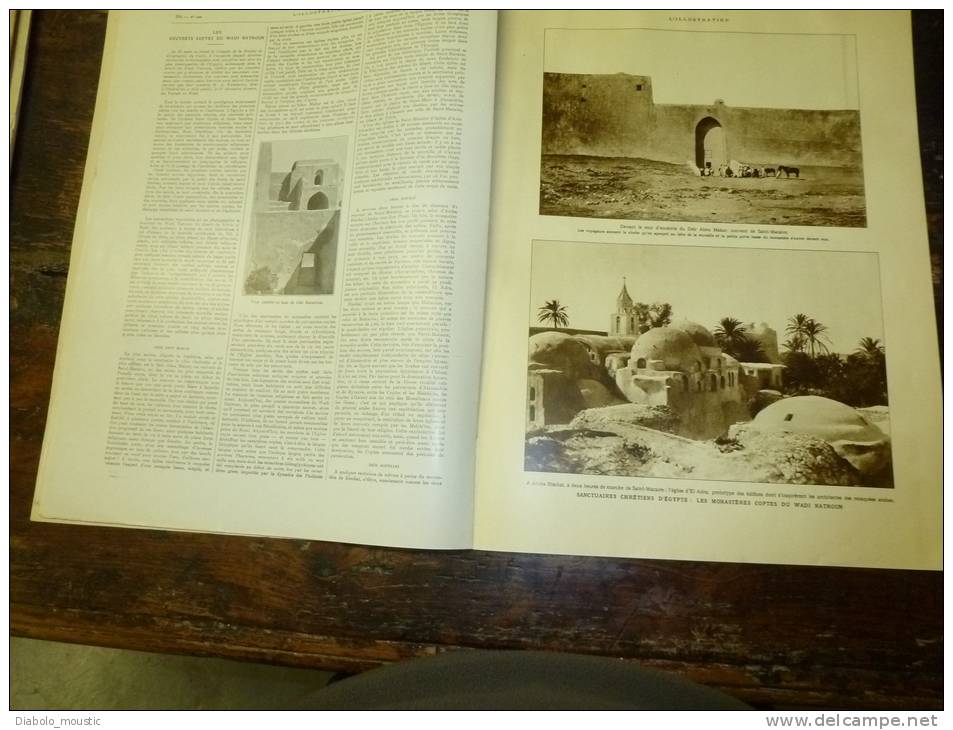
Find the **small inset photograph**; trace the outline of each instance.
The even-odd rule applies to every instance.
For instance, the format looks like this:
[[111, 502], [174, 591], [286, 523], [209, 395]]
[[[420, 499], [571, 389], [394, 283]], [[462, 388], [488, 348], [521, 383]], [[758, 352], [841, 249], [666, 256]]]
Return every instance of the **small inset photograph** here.
[[847, 35], [773, 34], [633, 29], [547, 29], [545, 36], [540, 203], [541, 215], [692, 222], [843, 227], [866, 227], [866, 216], [855, 37]]
[[278, 295], [314, 296], [334, 294], [341, 204], [347, 153], [347, 137], [341, 137], [261, 142], [259, 147], [249, 245], [243, 288], [244, 294], [257, 296]]
[[893, 487], [888, 399], [878, 256], [868, 253], [535, 241], [533, 251], [526, 395], [525, 471], [834, 486]]

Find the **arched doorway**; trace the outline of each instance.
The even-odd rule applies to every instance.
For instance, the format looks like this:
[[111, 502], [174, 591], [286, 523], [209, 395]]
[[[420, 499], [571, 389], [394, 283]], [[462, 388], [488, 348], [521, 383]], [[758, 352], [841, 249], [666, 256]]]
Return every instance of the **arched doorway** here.
[[324, 193], [318, 192], [311, 196], [307, 204], [307, 210], [324, 210], [328, 208], [328, 198]]
[[705, 117], [696, 124], [695, 135], [695, 157], [696, 165], [701, 169], [709, 167], [713, 170], [717, 170], [719, 166], [728, 163], [726, 138], [722, 124], [712, 117]]

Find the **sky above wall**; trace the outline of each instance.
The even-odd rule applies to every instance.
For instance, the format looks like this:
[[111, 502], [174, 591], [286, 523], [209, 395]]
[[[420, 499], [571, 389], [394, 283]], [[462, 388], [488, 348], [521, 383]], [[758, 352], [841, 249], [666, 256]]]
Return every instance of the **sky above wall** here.
[[599, 74], [626, 73], [651, 77], [655, 103], [709, 105], [720, 98], [729, 106], [812, 109], [858, 109], [858, 99], [855, 37], [843, 35], [773, 34], [632, 29], [576, 30], [546, 29], [544, 67], [548, 72]]
[[272, 142], [272, 172], [288, 172], [295, 161], [307, 159], [319, 159], [326, 158], [336, 160], [343, 168], [345, 164], [347, 151], [347, 138], [343, 136], [338, 137], [305, 139], [293, 140], [280, 140]]
[[730, 316], [745, 322], [764, 322], [777, 331], [780, 347], [788, 319], [801, 312], [827, 325], [833, 351], [848, 354], [855, 351], [861, 338], [870, 336], [884, 343], [878, 255], [871, 253], [660, 245], [575, 243], [536, 241], [533, 248], [530, 324], [535, 326], [538, 308], [547, 300], [556, 299], [566, 307], [571, 327], [606, 331], [625, 277], [630, 296], [637, 302], [669, 302], [673, 307], [675, 320], [686, 318], [713, 330], [721, 318]]

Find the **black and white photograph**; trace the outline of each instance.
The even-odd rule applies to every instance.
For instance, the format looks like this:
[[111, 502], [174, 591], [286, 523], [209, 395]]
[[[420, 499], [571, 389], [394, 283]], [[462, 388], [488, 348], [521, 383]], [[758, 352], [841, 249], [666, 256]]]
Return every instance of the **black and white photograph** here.
[[334, 294], [341, 207], [347, 148], [347, 137], [295, 140], [265, 141], [259, 145], [249, 241], [250, 249], [246, 262], [243, 293], [254, 296], [285, 295], [311, 296]]
[[635, 29], [550, 29], [545, 34], [539, 212], [543, 215], [619, 219], [839, 227], [866, 227], [866, 212], [855, 37], [847, 35], [740, 33]]
[[534, 241], [526, 391], [525, 471], [834, 486], [893, 487], [885, 348], [881, 306], [879, 259], [876, 253]]

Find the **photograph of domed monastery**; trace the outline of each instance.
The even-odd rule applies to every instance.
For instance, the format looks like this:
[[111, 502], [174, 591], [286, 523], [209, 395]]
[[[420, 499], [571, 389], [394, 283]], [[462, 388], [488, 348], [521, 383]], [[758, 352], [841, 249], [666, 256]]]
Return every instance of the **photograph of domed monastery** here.
[[776, 34], [635, 29], [547, 29], [545, 37], [539, 214], [553, 216], [774, 225], [861, 227], [867, 226], [855, 37], [848, 35]]
[[526, 396], [525, 471], [835, 486], [893, 487], [886, 371], [878, 255], [869, 253], [534, 241]]

